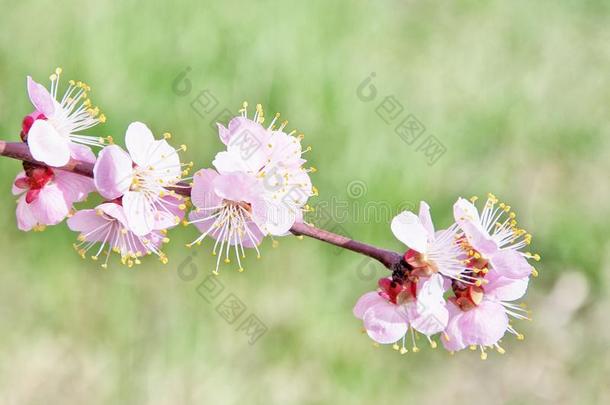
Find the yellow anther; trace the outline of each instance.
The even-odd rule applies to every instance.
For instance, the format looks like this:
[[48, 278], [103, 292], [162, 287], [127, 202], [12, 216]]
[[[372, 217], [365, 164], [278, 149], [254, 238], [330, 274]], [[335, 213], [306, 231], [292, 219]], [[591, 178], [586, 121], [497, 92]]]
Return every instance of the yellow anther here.
[[400, 350], [400, 354], [403, 355], [407, 353], [409, 351], [404, 347], [403, 346]]
[[398, 351], [400, 348], [400, 346], [396, 343], [394, 343], [392, 347], [394, 350]]

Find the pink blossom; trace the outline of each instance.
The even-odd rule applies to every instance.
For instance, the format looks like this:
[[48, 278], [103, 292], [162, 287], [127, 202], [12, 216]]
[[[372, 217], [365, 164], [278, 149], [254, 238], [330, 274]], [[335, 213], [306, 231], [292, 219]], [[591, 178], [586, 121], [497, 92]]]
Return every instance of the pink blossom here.
[[517, 226], [516, 215], [506, 203], [498, 203], [498, 199], [490, 193], [480, 215], [473, 203], [462, 198], [458, 199], [454, 206], [454, 215], [456, 221], [464, 232], [467, 242], [466, 251], [470, 251], [470, 258], [481, 259], [487, 262], [501, 274], [506, 277], [518, 279], [529, 276], [533, 271], [533, 267], [527, 262], [527, 258], [533, 258], [539, 260], [539, 255], [520, 250], [531, 243], [531, 235]]
[[456, 242], [459, 238], [460, 232], [458, 226], [454, 224], [445, 230], [435, 231], [430, 214], [429, 204], [423, 201], [420, 204], [419, 216], [409, 211], [405, 211], [396, 216], [391, 223], [391, 228], [394, 236], [410, 248], [405, 254], [404, 259], [409, 265], [415, 269], [415, 274], [427, 276], [438, 273], [450, 278], [472, 282], [474, 278], [463, 274], [466, 269], [464, 261], [464, 251]]
[[302, 150], [300, 142], [303, 136], [293, 136], [294, 132], [284, 133], [286, 122], [275, 128], [279, 113], [266, 128], [262, 126], [264, 119], [262, 106], [258, 105], [253, 119], [247, 119], [247, 102], [240, 117], [233, 118], [226, 127], [218, 124], [220, 139], [228, 149], [217, 154], [213, 162], [216, 169], [205, 169], [195, 173], [191, 194], [191, 198], [195, 208], [190, 215], [190, 221], [201, 231], [201, 235], [188, 246], [199, 244], [208, 236], [217, 239], [212, 252], [219, 255], [214, 273], [218, 273], [221, 256], [226, 264], [235, 256], [239, 270], [243, 271], [241, 260], [245, 255], [245, 248], [254, 248], [260, 257], [258, 246], [266, 235], [282, 236], [287, 234], [296, 221], [302, 221], [303, 212], [309, 209], [306, 203], [309, 197], [317, 194], [308, 175], [314, 168], [306, 169], [301, 166], [306, 162], [301, 156], [310, 149]]
[[122, 198], [122, 203], [130, 230], [136, 235], [143, 236], [155, 231], [177, 225], [184, 216], [183, 211], [186, 207], [181, 196], [172, 189], [185, 186], [178, 184], [187, 172], [182, 170], [184, 165], [180, 163], [178, 152], [187, 149], [184, 145], [177, 149], [170, 146], [165, 139], [155, 140], [153, 134], [145, 124], [135, 121], [127, 128], [125, 140], [129, 154], [117, 145], [107, 146], [101, 150], [94, 168], [94, 180], [99, 193], [108, 200]]
[[27, 87], [30, 100], [36, 110], [24, 118], [21, 136], [28, 144], [33, 157], [37, 160], [53, 167], [60, 167], [67, 164], [71, 156], [77, 158], [79, 154], [87, 153], [83, 149], [90, 151], [89, 146], [101, 146], [107, 141], [111, 141], [111, 138], [105, 139], [97, 137], [83, 135], [79, 133], [106, 120], [104, 114], [100, 114], [98, 107], [92, 107], [88, 94], [90, 88], [86, 83], [70, 81], [67, 89], [61, 98], [58, 98], [58, 91], [61, 69], [57, 68], [54, 73], [50, 76], [51, 86], [49, 90], [28, 76], [27, 81]]
[[493, 268], [485, 276], [485, 282], [482, 286], [464, 285], [454, 285], [455, 296], [448, 301], [449, 321], [441, 339], [446, 349], [452, 351], [461, 350], [469, 346], [474, 347], [479, 347], [483, 359], [487, 358], [486, 348], [494, 348], [504, 354], [504, 349], [497, 344], [507, 331], [522, 339], [523, 335], [519, 334], [509, 323], [509, 315], [519, 319], [528, 319], [526, 310], [522, 307], [513, 303], [525, 294], [528, 284], [528, 277], [517, 279], [505, 277]]
[[208, 235], [217, 241], [214, 245], [213, 254], [217, 255], [216, 269], [213, 273], [218, 273], [220, 261], [224, 255], [224, 263], [230, 263], [230, 256], [235, 256], [239, 271], [243, 271], [240, 256], [246, 257], [244, 248], [254, 248], [260, 258], [258, 246], [266, 234], [262, 229], [267, 219], [267, 203], [262, 196], [262, 185], [252, 177], [242, 172], [236, 172], [221, 174], [212, 169], [202, 169], [193, 175], [193, 183], [191, 191], [191, 200], [195, 208], [190, 214], [190, 222], [198, 228], [202, 234], [189, 245], [200, 244]]
[[130, 267], [135, 264], [140, 264], [140, 258], [146, 255], [154, 254], [158, 256], [163, 263], [167, 263], [168, 259], [160, 249], [161, 245], [169, 241], [166, 237], [164, 230], [155, 230], [146, 235], [138, 235], [131, 231], [128, 223], [126, 213], [122, 205], [116, 202], [107, 202], [99, 205], [94, 209], [87, 209], [76, 212], [67, 222], [70, 229], [79, 233], [78, 243], [73, 245], [83, 259], [91, 251], [93, 260], [98, 260], [100, 255], [105, 256], [102, 267], [106, 269], [111, 252], [117, 252], [121, 257], [121, 262]]
[[[448, 319], [448, 313], [443, 296], [444, 290], [444, 285], [441, 274], [433, 274], [432, 276], [400, 281], [389, 278], [379, 279], [379, 291], [364, 294], [355, 305], [353, 312], [356, 317], [363, 320], [364, 328], [371, 339], [378, 343], [385, 344], [394, 344], [394, 348], [402, 353], [407, 353], [406, 345], [407, 333], [411, 330], [413, 351], [419, 351], [415, 342], [415, 331], [424, 334], [434, 348], [437, 344], [429, 337], [445, 329]], [[401, 346], [398, 345], [397, 341], [401, 341]]]
[[16, 177], [12, 189], [12, 193], [19, 196], [16, 212], [18, 227], [22, 231], [41, 230], [47, 225], [56, 225], [69, 215], [74, 203], [84, 200], [90, 192], [94, 190], [93, 181], [86, 177], [62, 170], [39, 166], [25, 164], [28, 170], [20, 172]]
[[275, 129], [280, 114], [275, 115], [269, 126], [263, 127], [264, 118], [262, 106], [257, 105], [255, 114], [252, 120], [247, 118], [247, 102], [243, 105], [242, 116], [234, 118], [230, 121], [227, 128], [218, 124], [220, 139], [227, 146], [227, 150], [218, 153], [212, 163], [220, 174], [240, 172], [250, 176], [261, 185], [260, 196], [266, 201], [267, 221], [261, 225], [263, 232], [278, 236], [285, 235], [296, 221], [302, 221], [302, 213], [309, 208], [305, 205], [309, 197], [317, 193], [310, 180], [309, 173], [315, 171], [315, 168], [304, 169], [303, 165], [306, 161], [302, 157], [310, 148], [303, 150], [301, 146], [302, 135], [293, 136], [297, 131], [285, 132], [286, 120]]

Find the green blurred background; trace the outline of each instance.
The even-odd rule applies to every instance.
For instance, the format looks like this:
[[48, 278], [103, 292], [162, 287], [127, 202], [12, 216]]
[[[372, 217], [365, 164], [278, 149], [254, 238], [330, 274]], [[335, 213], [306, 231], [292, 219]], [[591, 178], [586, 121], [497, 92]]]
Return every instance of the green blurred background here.
[[[114, 137], [120, 143], [130, 121], [144, 120], [155, 132], [172, 131], [174, 142], [190, 145], [185, 157], [206, 168], [221, 145], [209, 123], [225, 108], [235, 112], [244, 100], [263, 103], [269, 116], [277, 110], [306, 135], [305, 142], [313, 147], [307, 158], [320, 170], [312, 176], [321, 194], [312, 204], [334, 200], [344, 213], [320, 224], [389, 249], [402, 249], [389, 230], [389, 218], [364, 218], [362, 212], [372, 205], [411, 207], [427, 199], [439, 225], [449, 225], [455, 197], [493, 192], [516, 208], [521, 224], [534, 235], [533, 248], [543, 256], [526, 300], [533, 310], [534, 321], [515, 324], [526, 336], [525, 342], [505, 338], [506, 355], [491, 354], [486, 362], [470, 351], [453, 355], [424, 345], [420, 353], [401, 356], [388, 347], [374, 348], [351, 313], [353, 304], [385, 271], [358, 256], [312, 240], [282, 239], [276, 249], [266, 240], [261, 261], [248, 257], [243, 275], [225, 265], [219, 277], [226, 289], [210, 304], [196, 290], [214, 268], [209, 241], [192, 255], [183, 245], [197, 235], [193, 228], [172, 230], [167, 267], [152, 259], [132, 270], [115, 263], [105, 272], [92, 261], [82, 261], [70, 246], [75, 236], [64, 224], [36, 234], [17, 231], [10, 185], [20, 167], [17, 161], [0, 158], [0, 178], [3, 184], [0, 247], [0, 392], [1, 403], [250, 404], [488, 403], [610, 403], [609, 259], [610, 81], [610, 3], [606, 1], [353, 1], [253, 2], [221, 1], [161, 2], [39, 2], [2, 0], [0, 51], [0, 138], [17, 141], [22, 117], [32, 110], [24, 88], [27, 73], [44, 83], [55, 66], [63, 66], [65, 77], [84, 80], [92, 86], [91, 98], [108, 115], [108, 122], [90, 132]], [[399, 120], [412, 113], [427, 129], [418, 142], [408, 146], [375, 111], [385, 96], [393, 96], [404, 108]], [[215, 308], [231, 292], [248, 308], [237, 322], [229, 325]], [[238, 324], [253, 313], [268, 329], [252, 346]], [[447, 150], [432, 166], [417, 144], [433, 134]], [[213, 112], [201, 117], [190, 104], [206, 89], [219, 101]], [[376, 99], [367, 103], [357, 96], [357, 88], [373, 71]]]

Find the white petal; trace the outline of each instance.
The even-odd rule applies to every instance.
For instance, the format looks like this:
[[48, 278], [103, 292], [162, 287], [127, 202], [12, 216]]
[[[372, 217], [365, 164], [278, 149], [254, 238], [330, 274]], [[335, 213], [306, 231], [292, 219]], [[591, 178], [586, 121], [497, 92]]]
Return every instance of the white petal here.
[[126, 132], [125, 139], [125, 143], [128, 151], [133, 161], [138, 165], [142, 167], [146, 167], [148, 154], [150, 153], [150, 149], [155, 140], [151, 131], [144, 123], [138, 122], [132, 122], [129, 126]]
[[395, 237], [410, 248], [420, 253], [426, 253], [427, 249], [428, 232], [416, 215], [409, 211], [404, 211], [392, 219], [391, 229]]
[[135, 235], [142, 236], [149, 234], [153, 229], [155, 225], [155, 219], [154, 214], [155, 210], [152, 204], [148, 201], [143, 193], [129, 191], [124, 194], [122, 201], [125, 214], [130, 229]]
[[60, 167], [65, 165], [69, 162], [70, 156], [70, 142], [68, 138], [62, 135], [46, 120], [36, 120], [29, 131], [27, 139], [30, 151], [35, 159], [54, 167]]

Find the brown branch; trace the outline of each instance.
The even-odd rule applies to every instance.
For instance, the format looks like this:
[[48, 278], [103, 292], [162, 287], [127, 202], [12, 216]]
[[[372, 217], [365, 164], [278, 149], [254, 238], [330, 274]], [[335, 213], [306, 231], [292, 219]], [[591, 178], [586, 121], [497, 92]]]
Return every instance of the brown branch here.
[[[306, 236], [355, 252], [365, 255], [381, 262], [384, 266], [393, 271], [400, 266], [402, 256], [395, 252], [379, 248], [309, 225], [302, 223], [295, 223], [289, 231], [295, 235], [301, 235]], [[36, 160], [32, 156], [26, 143], [18, 142], [6, 142], [0, 140], [0, 156], [4, 156], [19, 160], [42, 165], [45, 164]], [[58, 169], [72, 172], [89, 177], [93, 177], [93, 164], [79, 160], [71, 159], [67, 165]], [[190, 189], [186, 183], [182, 183], [182, 187], [176, 187], [174, 190], [178, 193], [188, 196], [190, 195]]]

